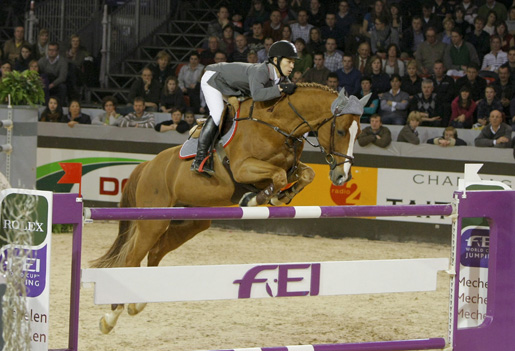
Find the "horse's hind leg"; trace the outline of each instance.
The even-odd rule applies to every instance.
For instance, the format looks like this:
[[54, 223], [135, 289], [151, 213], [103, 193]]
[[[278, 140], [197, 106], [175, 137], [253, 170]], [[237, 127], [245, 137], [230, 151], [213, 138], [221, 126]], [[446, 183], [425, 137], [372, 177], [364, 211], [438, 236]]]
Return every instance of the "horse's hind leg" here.
[[284, 204], [288, 204], [294, 197], [308, 185], [312, 182], [315, 176], [315, 173], [312, 168], [300, 162], [299, 161], [297, 171], [288, 179], [288, 183], [296, 181], [294, 185], [288, 189], [279, 192], [270, 200], [270, 204], [276, 206]]
[[[199, 220], [197, 221], [170, 221], [170, 223], [167, 230], [154, 245], [150, 250], [148, 254], [148, 266], [157, 266], [164, 256], [168, 253], [174, 250], [192, 238], [197, 234], [209, 228], [211, 221], [205, 220]], [[135, 315], [142, 311], [145, 307], [146, 303], [128, 304], [128, 311], [129, 315]]]

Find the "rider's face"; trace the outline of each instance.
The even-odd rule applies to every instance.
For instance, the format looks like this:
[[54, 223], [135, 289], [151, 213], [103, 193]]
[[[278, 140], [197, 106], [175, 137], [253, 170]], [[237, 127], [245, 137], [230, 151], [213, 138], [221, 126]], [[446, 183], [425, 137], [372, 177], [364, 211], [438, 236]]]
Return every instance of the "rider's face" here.
[[294, 59], [287, 58], [283, 58], [280, 63], [280, 67], [282, 72], [285, 76], [289, 76], [291, 73], [294, 67], [295, 61]]

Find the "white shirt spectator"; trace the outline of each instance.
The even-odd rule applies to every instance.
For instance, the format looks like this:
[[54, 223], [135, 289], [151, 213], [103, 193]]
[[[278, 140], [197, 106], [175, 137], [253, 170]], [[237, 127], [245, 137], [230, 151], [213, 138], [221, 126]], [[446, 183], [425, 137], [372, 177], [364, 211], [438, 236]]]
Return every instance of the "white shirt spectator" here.
[[292, 42], [295, 42], [296, 39], [300, 38], [304, 39], [305, 42], [308, 43], [310, 39], [310, 31], [312, 27], [313, 29], [313, 25], [309, 24], [309, 23], [303, 26], [302, 27], [299, 23], [295, 23], [290, 25], [290, 26], [292, 33]]
[[324, 53], [325, 60], [324, 62], [324, 66], [330, 70], [332, 72], [334, 72], [339, 69], [342, 68], [342, 63], [343, 57], [340, 53], [336, 51], [331, 55], [326, 54], [328, 53]]
[[488, 66], [490, 71], [497, 71], [501, 65], [502, 65], [508, 61], [508, 57], [506, 52], [500, 51], [496, 55], [491, 52], [487, 54], [484, 56], [482, 65], [481, 70], [485, 70]]

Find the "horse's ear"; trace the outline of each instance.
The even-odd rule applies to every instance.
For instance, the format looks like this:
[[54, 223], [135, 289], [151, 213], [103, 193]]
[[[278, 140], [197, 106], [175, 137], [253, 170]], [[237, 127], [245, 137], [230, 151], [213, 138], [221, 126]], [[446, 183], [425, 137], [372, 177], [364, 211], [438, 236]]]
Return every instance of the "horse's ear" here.
[[373, 93], [371, 93], [367, 94], [367, 95], [363, 97], [359, 100], [362, 106], [365, 107], [369, 100], [372, 94]]
[[343, 98], [348, 96], [347, 95], [344, 87], [342, 87], [339, 93], [339, 97]]

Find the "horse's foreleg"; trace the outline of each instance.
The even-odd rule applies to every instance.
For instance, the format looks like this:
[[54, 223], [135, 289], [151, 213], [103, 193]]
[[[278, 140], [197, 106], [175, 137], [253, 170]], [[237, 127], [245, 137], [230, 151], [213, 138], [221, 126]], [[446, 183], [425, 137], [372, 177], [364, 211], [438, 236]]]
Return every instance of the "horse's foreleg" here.
[[293, 175], [288, 178], [288, 182], [297, 181], [294, 185], [288, 189], [281, 191], [274, 196], [273, 196], [269, 203], [275, 206], [284, 204], [288, 204], [294, 197], [308, 185], [312, 182], [315, 176], [315, 173], [312, 168], [299, 161], [297, 171]]
[[99, 326], [100, 329], [103, 334], [107, 334], [113, 329], [116, 324], [119, 317], [123, 311], [124, 310], [124, 306], [123, 304], [120, 304], [116, 305], [112, 305], [112, 310], [109, 312], [105, 313], [103, 317], [100, 319]]

